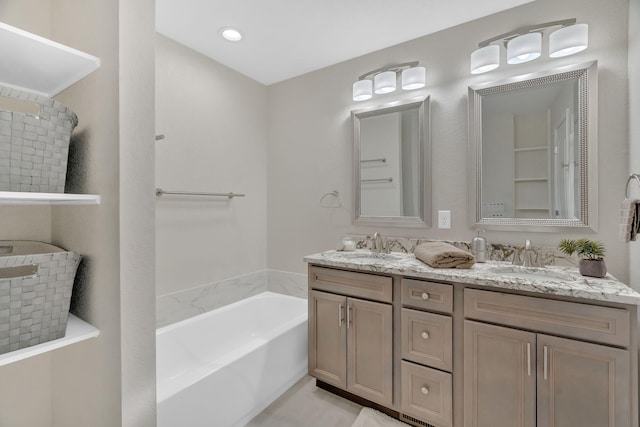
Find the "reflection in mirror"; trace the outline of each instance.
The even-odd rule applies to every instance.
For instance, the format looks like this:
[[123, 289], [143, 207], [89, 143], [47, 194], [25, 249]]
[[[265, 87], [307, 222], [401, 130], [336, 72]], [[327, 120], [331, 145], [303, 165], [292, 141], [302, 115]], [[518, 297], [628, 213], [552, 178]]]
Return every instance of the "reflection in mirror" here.
[[470, 146], [472, 170], [471, 180], [473, 223], [511, 229], [536, 227], [541, 230], [553, 231], [558, 227], [590, 227], [595, 229], [597, 210], [596, 171], [597, 157], [595, 126], [596, 122], [596, 63], [591, 63], [509, 80], [490, 86], [469, 88], [470, 124]]
[[352, 112], [354, 132], [354, 168], [355, 222], [361, 224], [393, 226], [428, 226], [430, 193], [424, 189], [428, 188], [428, 158], [429, 154], [428, 129], [429, 105], [428, 98], [397, 103], [381, 108], [358, 110]]

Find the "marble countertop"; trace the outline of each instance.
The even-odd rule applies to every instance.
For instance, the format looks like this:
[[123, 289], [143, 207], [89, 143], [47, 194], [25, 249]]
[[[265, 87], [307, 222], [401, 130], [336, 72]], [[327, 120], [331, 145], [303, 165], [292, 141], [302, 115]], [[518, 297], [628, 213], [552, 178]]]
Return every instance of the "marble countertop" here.
[[576, 268], [553, 266], [541, 268], [528, 268], [513, 266], [508, 262], [491, 261], [484, 263], [476, 263], [471, 269], [435, 269], [415, 258], [414, 254], [397, 253], [379, 254], [364, 250], [350, 251], [340, 251], [333, 250], [306, 256], [303, 261], [317, 265], [347, 268], [370, 272], [400, 275], [411, 277], [468, 284], [495, 289], [506, 289], [600, 301], [640, 305], [640, 294], [628, 286], [609, 275], [602, 279], [582, 277]]

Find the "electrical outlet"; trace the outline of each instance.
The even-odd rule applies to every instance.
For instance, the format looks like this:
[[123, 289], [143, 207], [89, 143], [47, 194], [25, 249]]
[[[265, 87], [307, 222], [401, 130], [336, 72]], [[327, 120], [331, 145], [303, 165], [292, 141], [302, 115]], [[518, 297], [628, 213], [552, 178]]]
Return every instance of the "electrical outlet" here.
[[449, 210], [439, 210], [438, 213], [438, 228], [443, 229], [450, 229], [451, 227], [451, 211]]

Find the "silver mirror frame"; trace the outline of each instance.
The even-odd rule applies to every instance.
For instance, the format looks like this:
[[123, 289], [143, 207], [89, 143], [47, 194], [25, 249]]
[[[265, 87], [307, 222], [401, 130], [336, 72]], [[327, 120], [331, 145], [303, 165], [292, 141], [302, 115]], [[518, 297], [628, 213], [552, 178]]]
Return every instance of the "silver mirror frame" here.
[[[422, 228], [429, 227], [431, 223], [431, 166], [430, 161], [431, 157], [430, 124], [430, 96], [388, 103], [380, 106], [376, 106], [352, 111], [351, 114], [353, 130], [353, 178], [354, 209], [353, 224], [362, 225], [396, 227], [407, 227]], [[418, 148], [420, 161], [420, 182], [418, 187], [420, 192], [419, 217], [384, 216], [361, 216], [360, 155], [361, 142], [360, 137], [360, 120], [364, 118], [406, 110], [418, 108], [418, 122], [420, 139]]]
[[[469, 162], [469, 208], [471, 224], [476, 228], [512, 231], [530, 231], [559, 232], [579, 228], [597, 231], [598, 221], [598, 132], [597, 125], [598, 119], [597, 108], [598, 104], [597, 93], [597, 61], [567, 66], [479, 85], [470, 86], [468, 90]], [[578, 84], [578, 141], [580, 165], [580, 218], [574, 219], [487, 218], [482, 218], [481, 208], [482, 190], [482, 97], [527, 88], [558, 82], [577, 78]]]

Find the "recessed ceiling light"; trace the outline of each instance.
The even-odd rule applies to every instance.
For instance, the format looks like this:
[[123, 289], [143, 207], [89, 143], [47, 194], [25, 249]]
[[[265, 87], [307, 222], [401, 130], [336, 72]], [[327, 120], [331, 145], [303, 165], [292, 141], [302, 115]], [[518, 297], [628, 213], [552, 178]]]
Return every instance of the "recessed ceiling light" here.
[[239, 41], [242, 39], [242, 35], [237, 29], [231, 28], [223, 28], [221, 31], [221, 35], [227, 40], [234, 42]]

